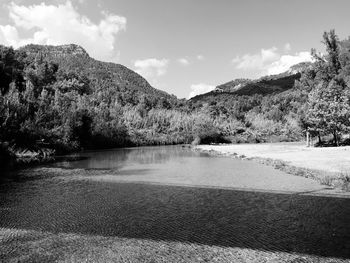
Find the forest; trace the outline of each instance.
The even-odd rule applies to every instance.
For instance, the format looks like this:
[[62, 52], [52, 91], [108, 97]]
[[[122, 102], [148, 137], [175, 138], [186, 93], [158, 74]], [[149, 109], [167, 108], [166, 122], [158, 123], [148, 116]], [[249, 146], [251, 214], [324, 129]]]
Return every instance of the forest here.
[[0, 46], [0, 156], [4, 158], [13, 154], [19, 149], [30, 149], [37, 152], [46, 149], [55, 154], [59, 154], [86, 149], [108, 148], [127, 146], [227, 142], [236, 143], [259, 142], [298, 141], [303, 139], [307, 130], [318, 139], [318, 145], [332, 144], [339, 145], [348, 141], [347, 137], [350, 127], [350, 39], [339, 40], [333, 29], [322, 36], [326, 52], [322, 54], [312, 49], [314, 61], [310, 67], [306, 68], [290, 89], [279, 92], [244, 95], [227, 92], [208, 96], [195, 100], [178, 99], [174, 96], [152, 88], [142, 77], [120, 65], [100, 62], [92, 59], [86, 54], [63, 56], [42, 51], [45, 47], [32, 45], [16, 50], [11, 47]]

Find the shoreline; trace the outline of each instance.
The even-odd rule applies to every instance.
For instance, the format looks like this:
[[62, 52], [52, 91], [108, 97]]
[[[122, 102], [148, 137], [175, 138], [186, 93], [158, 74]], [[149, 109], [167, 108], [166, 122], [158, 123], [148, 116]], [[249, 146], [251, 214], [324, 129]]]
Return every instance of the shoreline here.
[[[304, 177], [318, 181], [320, 184], [325, 185], [348, 192], [350, 192], [350, 169], [346, 170], [339, 169], [338, 171], [332, 167], [328, 167], [328, 169], [322, 169], [322, 168], [326, 167], [324, 163], [321, 169], [315, 169], [314, 160], [310, 161], [306, 157], [303, 162], [293, 160], [291, 154], [299, 156], [301, 152], [305, 151], [306, 147], [299, 143], [263, 143], [261, 144], [235, 144], [213, 145], [198, 145], [193, 147], [193, 150], [206, 153], [212, 156], [233, 158], [235, 159], [248, 160], [263, 164], [292, 175]], [[344, 150], [350, 150], [350, 147], [345, 147], [345, 149], [341, 149], [341, 147], [329, 147], [327, 148], [306, 148], [310, 150], [310, 154], [314, 154], [314, 152], [322, 152], [323, 149], [327, 149], [326, 152], [334, 152], [338, 153]], [[342, 163], [342, 160], [334, 161], [331, 156], [327, 162], [334, 162], [335, 166], [338, 163]], [[350, 161], [346, 164], [350, 166]], [[278, 156], [281, 158], [276, 158]]]
[[[3, 150], [0, 154], [0, 163], [5, 163], [0, 168], [4, 172], [10, 172], [32, 167], [44, 164], [57, 162], [62, 161], [72, 161], [79, 160], [81, 157], [75, 157], [74, 154], [79, 154], [83, 152], [98, 151], [106, 151], [115, 149], [132, 148], [143, 147], [166, 146], [170, 146], [175, 144], [163, 145], [144, 145], [138, 146], [132, 145], [120, 147], [102, 148], [95, 148], [87, 149], [81, 148], [76, 150], [72, 150], [63, 152], [57, 152], [52, 148], [47, 148], [41, 147], [36, 150], [32, 150], [27, 148], [17, 148], [13, 147], [10, 151], [9, 147], [5, 148], [0, 141], [0, 147], [1, 145]], [[192, 146], [189, 144], [176, 144], [176, 145], [189, 148]]]

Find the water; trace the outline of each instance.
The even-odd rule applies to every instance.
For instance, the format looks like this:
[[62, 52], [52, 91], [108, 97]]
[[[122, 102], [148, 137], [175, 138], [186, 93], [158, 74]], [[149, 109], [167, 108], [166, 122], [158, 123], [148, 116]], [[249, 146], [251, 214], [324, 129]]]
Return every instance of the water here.
[[[12, 179], [4, 180], [0, 185], [0, 262], [28, 253], [28, 248], [35, 245], [36, 253], [40, 253], [39, 247], [44, 247], [55, 255], [54, 260], [60, 259], [63, 254], [75, 253], [85, 246], [102, 244], [101, 237], [116, 239], [121, 238], [128, 240], [152, 240], [157, 243], [162, 242], [179, 242], [183, 244], [195, 244], [228, 248], [247, 248], [262, 251], [275, 251], [346, 259], [350, 259], [350, 199], [301, 194], [308, 191], [317, 191], [323, 187], [313, 181], [289, 175], [249, 161], [234, 160], [229, 158], [216, 158], [181, 147], [147, 147], [80, 153], [76, 161], [60, 162], [33, 169], [23, 171]], [[72, 241], [72, 235], [84, 237], [83, 241]]]

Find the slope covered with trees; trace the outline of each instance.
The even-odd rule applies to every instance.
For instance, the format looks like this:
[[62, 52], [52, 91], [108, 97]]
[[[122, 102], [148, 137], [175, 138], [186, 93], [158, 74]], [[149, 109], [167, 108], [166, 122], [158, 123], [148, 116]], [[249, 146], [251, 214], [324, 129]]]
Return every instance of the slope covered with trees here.
[[240, 79], [219, 86], [216, 91], [199, 96], [187, 101], [178, 99], [174, 96], [153, 88], [143, 77], [121, 65], [102, 62], [90, 58], [84, 49], [75, 45], [57, 46], [59, 47], [30, 45], [14, 51], [11, 47], [0, 46], [0, 149], [4, 157], [3, 149], [23, 147], [33, 149], [49, 148], [59, 152], [90, 148], [113, 147], [132, 145], [175, 144], [184, 143], [293, 141], [302, 139], [306, 130], [320, 138], [331, 135], [335, 144], [340, 144], [341, 137], [350, 130], [350, 40], [339, 41], [333, 30], [323, 35], [327, 53], [322, 56], [313, 51], [315, 60], [314, 64], [304, 64], [293, 67], [288, 72], [255, 80]]
[[36, 151], [46, 148], [53, 150], [57, 153], [78, 150], [82, 148], [98, 148], [126, 146], [190, 143], [195, 140], [209, 142], [220, 136], [216, 126], [224, 124], [226, 120], [215, 120], [202, 108], [190, 109], [185, 100], [179, 100], [174, 96], [153, 88], [144, 78], [131, 70], [121, 65], [103, 62], [91, 59], [84, 49], [75, 45], [55, 46], [46, 46], [30, 45], [17, 50], [4, 46], [0, 47], [1, 92], [0, 103], [0, 138], [1, 148], [14, 149], [28, 149]]
[[[73, 45], [55, 47], [31, 45], [17, 50], [2, 46], [0, 48], [1, 93], [0, 102], [0, 142], [19, 147], [36, 148], [47, 146], [59, 151], [77, 150], [81, 148], [110, 147], [129, 145], [160, 144], [169, 143], [182, 143], [190, 141], [191, 131], [185, 130], [193, 127], [192, 122], [183, 126], [177, 122], [181, 119], [192, 121], [191, 116], [185, 113], [171, 111], [174, 107], [179, 108], [183, 102], [179, 101], [176, 97], [151, 87], [146, 80], [136, 73], [121, 65], [97, 61], [89, 57], [87, 53], [80, 47]], [[179, 136], [173, 136], [169, 125], [172, 125], [173, 132], [178, 131]]]
[[257, 80], [238, 79], [219, 86], [214, 91], [194, 97], [189, 102], [193, 108], [208, 107], [212, 115], [230, 118], [236, 123], [237, 131], [229, 140], [235, 142], [252, 142], [301, 140], [304, 136], [306, 131], [319, 138], [319, 144], [323, 145], [322, 137], [327, 140], [329, 136], [333, 137], [331, 144], [338, 145], [342, 142], [346, 141], [350, 126], [350, 39], [340, 41], [333, 30], [323, 34], [323, 42], [326, 48], [326, 53], [322, 55], [312, 51], [314, 63], [302, 63], [294, 66], [287, 72], [277, 75], [263, 77]]
[[237, 79], [218, 86], [213, 91], [203, 94], [191, 98], [192, 101], [204, 100], [208, 97], [214, 96], [221, 93], [235, 95], [254, 95], [258, 94], [265, 95], [280, 93], [292, 89], [294, 86], [295, 81], [300, 79], [302, 73], [313, 65], [309, 62], [303, 62], [293, 66], [287, 71], [283, 73], [275, 75], [265, 76], [260, 78], [256, 80], [246, 79]]

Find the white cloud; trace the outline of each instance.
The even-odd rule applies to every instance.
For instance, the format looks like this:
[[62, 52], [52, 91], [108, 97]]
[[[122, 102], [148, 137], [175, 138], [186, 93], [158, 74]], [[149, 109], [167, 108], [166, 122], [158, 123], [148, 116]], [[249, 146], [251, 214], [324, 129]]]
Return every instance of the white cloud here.
[[194, 84], [190, 86], [191, 91], [188, 98], [191, 98], [200, 94], [206, 93], [211, 91], [215, 89], [215, 87], [216, 86], [207, 84], [201, 83], [199, 84]]
[[190, 63], [188, 59], [186, 58], [180, 58], [176, 61], [179, 61], [177, 62], [184, 66], [188, 66]]
[[260, 53], [254, 54], [246, 54], [241, 57], [238, 56], [234, 59], [232, 61], [233, 64], [236, 64], [236, 68], [239, 69], [247, 70], [263, 68], [265, 64], [275, 60], [279, 58], [279, 54], [277, 52], [277, 47], [273, 47], [269, 49], [261, 49]]
[[[260, 53], [252, 54], [246, 54], [242, 56], [238, 56], [231, 61], [235, 66], [238, 69], [247, 71], [251, 71], [255, 72], [255, 76], [259, 77], [264, 75], [268, 75], [277, 74], [287, 71], [291, 66], [297, 64], [301, 62], [312, 61], [311, 57], [310, 52], [300, 52], [293, 54], [295, 55], [281, 54], [276, 47], [273, 47], [269, 49], [261, 49]], [[284, 47], [284, 52], [288, 52], [290, 49], [290, 44], [287, 43]]]
[[157, 80], [158, 78], [166, 73], [169, 62], [167, 59], [162, 59], [150, 58], [148, 59], [140, 60], [136, 60], [134, 64], [135, 70], [137, 73], [141, 75], [149, 81], [152, 85], [156, 85], [158, 84]]
[[202, 55], [197, 55], [196, 59], [197, 57], [197, 60], [203, 61], [201, 60], [204, 60], [204, 56]]
[[16, 44], [20, 41], [18, 36], [18, 32], [16, 28], [10, 25], [4, 25], [6, 26], [0, 25], [0, 43], [7, 45], [17, 47], [18, 45]]
[[[9, 15], [11, 21], [14, 25], [0, 25], [0, 43], [7, 45], [11, 45], [16, 48], [31, 43], [38, 44], [57, 45], [74, 43], [83, 46], [92, 57], [103, 60], [111, 60], [115, 59], [118, 53], [115, 45], [116, 35], [126, 28], [126, 18], [105, 12], [101, 12], [102, 18], [98, 23], [94, 23], [88, 18], [78, 13], [69, 0], [65, 4], [51, 5], [47, 5], [44, 3], [29, 6], [19, 5], [13, 2], [8, 5]], [[32, 35], [28, 38], [21, 38], [18, 33], [22, 31]]]
[[278, 49], [275, 47], [273, 47], [269, 49], [261, 49], [261, 54], [262, 62], [265, 63], [272, 61], [278, 58], [279, 56], [279, 54], [277, 52]]
[[293, 55], [283, 55], [276, 61], [267, 66], [267, 74], [269, 75], [278, 74], [286, 71], [292, 66], [299, 63], [304, 62], [310, 62], [312, 61], [312, 57], [310, 53], [311, 52], [300, 52]]
[[286, 43], [284, 46], [284, 51], [287, 52], [291, 51], [291, 47], [290, 43]]

